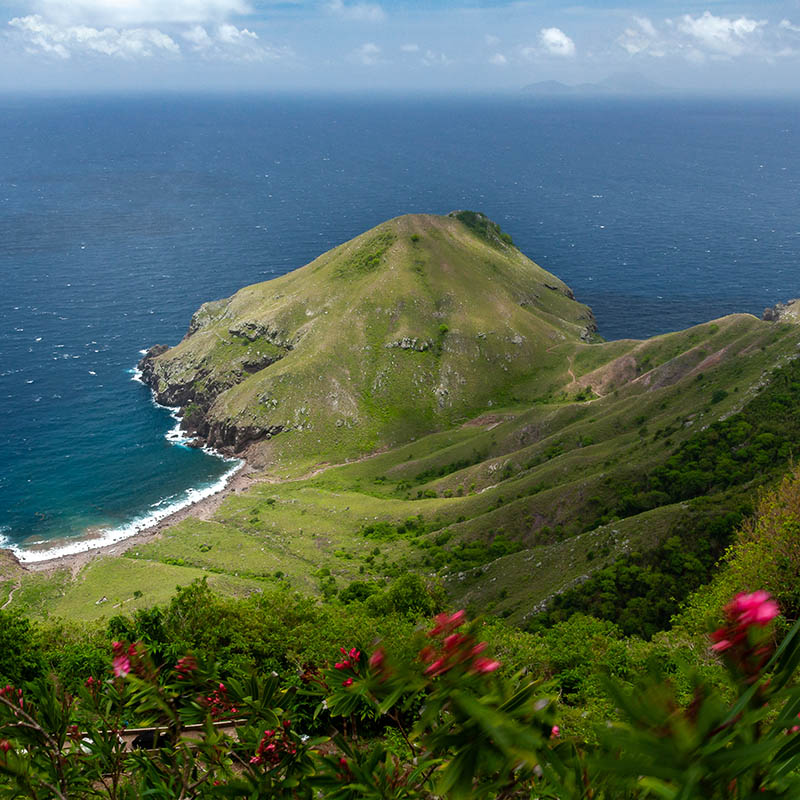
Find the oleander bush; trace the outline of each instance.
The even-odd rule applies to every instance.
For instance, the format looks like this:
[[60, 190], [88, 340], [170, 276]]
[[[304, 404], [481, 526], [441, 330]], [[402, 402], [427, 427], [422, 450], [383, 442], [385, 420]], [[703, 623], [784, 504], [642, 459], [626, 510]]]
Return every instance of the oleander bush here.
[[[794, 798], [800, 795], [800, 690], [794, 680], [800, 657], [800, 622], [777, 643], [774, 626], [779, 607], [766, 591], [738, 594], [725, 608], [725, 623], [711, 634], [709, 654], [723, 663], [729, 679], [724, 691], [699, 675], [691, 675], [689, 694], [653, 663], [632, 683], [607, 676], [604, 689], [614, 711], [598, 723], [591, 737], [577, 735], [564, 726], [564, 704], [556, 683], [523, 670], [511, 673], [490, 651], [481, 621], [467, 622], [464, 611], [437, 614], [432, 627], [413, 632], [414, 647], [398, 653], [388, 641], [364, 647], [346, 641], [322, 663], [302, 668], [293, 687], [264, 671], [221, 681], [216, 664], [191, 654], [155, 660], [142, 642], [114, 641], [105, 671], [71, 690], [59, 679], [39, 677], [22, 685], [7, 684], [0, 693], [0, 796], [12, 798], [342, 798], [540, 798], [614, 800], [623, 798], [716, 799]], [[125, 730], [148, 725], [159, 729], [139, 736], [139, 748], [126, 748]], [[312, 707], [312, 715], [303, 719], [302, 709]]]

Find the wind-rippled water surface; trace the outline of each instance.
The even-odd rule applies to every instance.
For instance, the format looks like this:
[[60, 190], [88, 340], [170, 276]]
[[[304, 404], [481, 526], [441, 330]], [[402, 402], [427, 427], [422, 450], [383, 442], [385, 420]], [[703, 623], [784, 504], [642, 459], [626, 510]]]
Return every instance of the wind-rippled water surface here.
[[407, 212], [445, 213], [456, 208], [481, 209], [509, 231], [521, 250], [565, 280], [594, 310], [604, 337], [646, 337], [739, 310], [760, 314], [764, 307], [800, 294], [800, 112], [792, 102], [673, 101], [534, 101], [518, 99], [387, 99], [256, 97], [150, 99], [0, 99], [0, 459], [0, 534], [16, 546], [82, 535], [91, 528], [115, 537], [219, 485], [234, 464], [165, 439], [175, 422], [130, 372], [144, 348], [181, 339], [193, 311], [206, 300], [229, 295], [245, 284], [278, 276], [385, 219]]

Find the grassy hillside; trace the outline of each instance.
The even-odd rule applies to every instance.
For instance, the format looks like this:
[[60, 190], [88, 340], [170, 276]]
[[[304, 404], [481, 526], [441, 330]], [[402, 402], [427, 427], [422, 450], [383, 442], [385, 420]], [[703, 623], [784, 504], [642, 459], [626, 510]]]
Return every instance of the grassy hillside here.
[[252, 441], [273, 437], [264, 459], [291, 474], [321, 460], [337, 461], [408, 441], [413, 437], [462, 422], [487, 406], [534, 401], [561, 387], [569, 376], [563, 350], [595, 331], [590, 309], [574, 300], [566, 285], [521, 254], [512, 244], [479, 226], [469, 227], [457, 218], [412, 215], [394, 219], [321, 256], [309, 265], [280, 278], [243, 289], [229, 299], [205, 304], [193, 318], [188, 335], [179, 345], [146, 361], [145, 375], [164, 401], [189, 407], [188, 419], [212, 444], [239, 448]]
[[[566, 614], [572, 609], [639, 620], [648, 615], [644, 634], [658, 629], [684, 595], [708, 578], [734, 527], [750, 509], [754, 490], [783, 473], [800, 433], [798, 326], [738, 314], [644, 341], [595, 341], [591, 314], [562, 283], [521, 254], [498, 228], [481, 216], [441, 217], [414, 215], [389, 221], [283, 278], [243, 289], [231, 298], [202, 306], [179, 346], [147, 357], [148, 377], [164, 401], [183, 404], [189, 424], [213, 442], [247, 449], [265, 481], [225, 501], [212, 521], [185, 520], [151, 543], [131, 549], [123, 559], [100, 559], [74, 581], [65, 578], [46, 600], [37, 599], [36, 578], [26, 578], [11, 607], [89, 618], [112, 615], [111, 607], [149, 605], [200, 574], [213, 576], [219, 590], [237, 594], [288, 585], [304, 593], [329, 597], [345, 589], [365, 596], [410, 571], [441, 582], [453, 602], [524, 625], [550, 624], [541, 611]], [[609, 585], [623, 606], [608, 606]]]

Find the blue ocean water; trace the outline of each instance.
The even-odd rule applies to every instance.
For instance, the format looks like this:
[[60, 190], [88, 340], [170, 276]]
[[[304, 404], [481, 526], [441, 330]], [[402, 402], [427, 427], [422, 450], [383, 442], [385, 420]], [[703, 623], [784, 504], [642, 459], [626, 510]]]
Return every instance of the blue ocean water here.
[[218, 484], [234, 464], [166, 440], [174, 421], [131, 373], [142, 348], [180, 340], [192, 313], [205, 300], [229, 295], [243, 285], [282, 274], [383, 220], [407, 212], [445, 213], [458, 207], [482, 210], [508, 230], [523, 251], [565, 280], [593, 308], [605, 338], [649, 336], [740, 310], [760, 314], [764, 307], [800, 294], [800, 109], [791, 101], [612, 101], [461, 98], [177, 97], [140, 98], [0, 98], [0, 529], [7, 542], [22, 547], [103, 531], [122, 536], [135, 524]]

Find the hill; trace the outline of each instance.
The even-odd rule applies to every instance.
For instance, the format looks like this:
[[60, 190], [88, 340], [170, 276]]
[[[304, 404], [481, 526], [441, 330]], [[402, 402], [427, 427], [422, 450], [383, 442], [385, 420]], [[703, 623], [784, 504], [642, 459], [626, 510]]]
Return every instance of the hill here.
[[353, 457], [461, 423], [486, 407], [511, 402], [534, 402], [563, 384], [566, 366], [560, 349], [592, 337], [596, 325], [589, 308], [575, 301], [564, 283], [526, 258], [496, 226], [481, 216], [462, 213], [461, 218], [412, 215], [394, 219], [321, 256], [310, 264], [278, 279], [244, 288], [230, 298], [204, 305], [193, 317], [187, 336], [175, 349], [153, 348], [140, 364], [160, 403], [184, 407], [188, 425], [213, 446], [241, 451], [246, 444], [280, 435], [264, 455], [265, 462], [303, 464]]
[[351, 599], [380, 594], [408, 572], [442, 583], [452, 602], [502, 616], [519, 625], [545, 625], [578, 610], [621, 621], [625, 631], [649, 635], [663, 627], [687, 593], [708, 580], [735, 527], [752, 507], [754, 492], [783, 473], [800, 434], [798, 329], [791, 314], [774, 313], [770, 322], [740, 313], [644, 341], [600, 341], [589, 309], [575, 300], [567, 286], [524, 256], [495, 224], [481, 215], [463, 211], [447, 217], [412, 215], [389, 221], [281, 278], [243, 289], [231, 298], [206, 304], [194, 315], [186, 338], [174, 348], [154, 347], [143, 360], [143, 371], [161, 402], [183, 406], [187, 426], [211, 443], [246, 455], [261, 482], [227, 498], [211, 520], [188, 519], [120, 558], [98, 558], [76, 578], [25, 577], [11, 607], [88, 618], [153, 605], [179, 584], [209, 573], [218, 589], [239, 595], [286, 583], [308, 594]]

